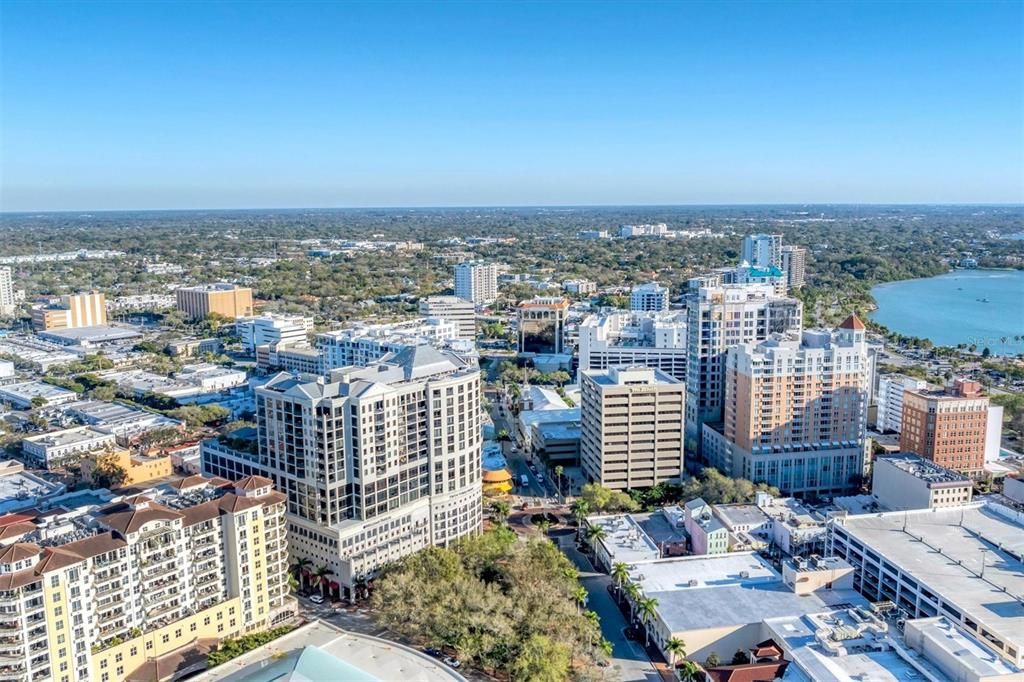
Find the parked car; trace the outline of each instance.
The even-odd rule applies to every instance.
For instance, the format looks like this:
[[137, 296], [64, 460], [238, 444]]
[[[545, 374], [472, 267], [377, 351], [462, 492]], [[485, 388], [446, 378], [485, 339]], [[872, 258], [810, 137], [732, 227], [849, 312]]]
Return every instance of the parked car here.
[[456, 658], [448, 656], [443, 659], [443, 662], [447, 665], [455, 669], [461, 668], [461, 663]]
[[422, 650], [428, 655], [436, 658], [440, 658], [443, 656], [443, 652], [439, 649], [435, 647], [426, 647]]
[[325, 600], [322, 594], [315, 593], [310, 596], [310, 601], [316, 604], [323, 604]]

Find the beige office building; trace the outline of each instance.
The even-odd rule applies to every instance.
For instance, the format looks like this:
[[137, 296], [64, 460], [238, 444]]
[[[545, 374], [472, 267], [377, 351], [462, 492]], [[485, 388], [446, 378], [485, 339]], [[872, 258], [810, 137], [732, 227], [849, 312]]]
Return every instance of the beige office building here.
[[252, 289], [227, 283], [217, 283], [177, 289], [176, 294], [177, 308], [192, 320], [201, 320], [213, 313], [231, 319], [253, 315]]
[[685, 384], [660, 370], [634, 366], [581, 371], [581, 461], [584, 474], [587, 479], [613, 489], [646, 488], [663, 481], [679, 479], [683, 468], [683, 411], [685, 400]]
[[106, 303], [105, 294], [96, 292], [62, 296], [59, 304], [32, 310], [32, 321], [35, 328], [42, 331], [86, 327], [107, 324]]
[[566, 321], [569, 309], [569, 301], [561, 297], [536, 297], [530, 300], [521, 302], [518, 307], [519, 341], [519, 352], [537, 354], [559, 354], [565, 352], [564, 338]]
[[475, 306], [472, 301], [453, 296], [431, 296], [420, 300], [419, 305], [419, 312], [424, 316], [429, 318], [433, 317], [451, 321], [456, 325], [457, 338], [472, 341], [476, 339], [476, 325]]

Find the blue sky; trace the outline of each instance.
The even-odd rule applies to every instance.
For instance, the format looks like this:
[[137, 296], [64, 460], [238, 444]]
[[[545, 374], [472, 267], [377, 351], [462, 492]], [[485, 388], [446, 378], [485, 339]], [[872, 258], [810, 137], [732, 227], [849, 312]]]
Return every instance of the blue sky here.
[[269, 207], [857, 202], [1024, 202], [1024, 6], [1021, 2], [607, 3], [443, 3], [1, 2], [0, 207], [4, 210]]

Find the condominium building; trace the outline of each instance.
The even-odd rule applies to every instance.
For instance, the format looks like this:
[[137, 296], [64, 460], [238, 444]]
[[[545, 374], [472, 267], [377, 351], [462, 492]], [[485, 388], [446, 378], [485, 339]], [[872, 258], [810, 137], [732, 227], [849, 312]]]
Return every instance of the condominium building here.
[[437, 318], [453, 322], [456, 327], [456, 338], [468, 341], [475, 341], [477, 334], [476, 327], [475, 306], [472, 301], [455, 296], [432, 296], [419, 300], [419, 312], [426, 318]]
[[236, 332], [248, 352], [253, 354], [258, 346], [274, 344], [280, 344], [284, 347], [300, 347], [308, 344], [308, 334], [313, 330], [314, 322], [313, 317], [307, 316], [265, 314], [260, 316], [237, 319], [235, 326]]
[[454, 272], [454, 296], [470, 301], [476, 305], [485, 305], [492, 302], [497, 298], [498, 292], [497, 285], [498, 267], [495, 263], [487, 264], [474, 262], [456, 264]]
[[481, 393], [479, 369], [467, 365], [455, 355], [424, 345], [408, 347], [365, 368], [349, 368], [333, 372], [330, 378], [310, 383], [281, 373], [256, 391], [259, 438], [258, 454], [235, 452], [212, 440], [203, 444], [203, 471], [221, 475], [247, 470], [266, 474], [287, 497], [290, 553], [330, 570], [330, 592], [344, 595], [385, 564], [431, 545], [446, 545], [463, 536], [477, 532], [481, 523]]
[[562, 282], [562, 286], [566, 293], [584, 296], [597, 293], [597, 285], [594, 281], [585, 279], [573, 279]]
[[579, 370], [604, 369], [619, 365], [641, 365], [658, 369], [681, 381], [686, 379], [687, 346], [686, 313], [638, 312], [611, 311], [590, 315], [579, 324], [578, 332]]
[[0, 315], [13, 315], [15, 308], [15, 301], [13, 285], [12, 271], [10, 267], [0, 267]]
[[806, 263], [807, 253], [805, 248], [791, 245], [787, 245], [781, 247], [781, 259], [780, 268], [786, 273], [787, 279], [787, 283], [790, 289], [796, 289], [802, 287], [806, 282]]
[[723, 418], [725, 355], [727, 349], [740, 344], [765, 340], [772, 334], [791, 332], [799, 333], [802, 328], [802, 303], [797, 299], [778, 296], [772, 287], [764, 284], [721, 284], [698, 277], [690, 282], [690, 290], [687, 296], [687, 378], [686, 435], [688, 452], [700, 453], [703, 423], [721, 422]]
[[906, 391], [920, 391], [928, 388], [927, 381], [899, 374], [884, 374], [879, 377], [879, 384], [877, 396], [877, 410], [876, 427], [879, 432], [889, 432], [900, 433], [902, 425], [903, 397]]
[[802, 336], [774, 337], [760, 343], [743, 343], [728, 350], [725, 383], [724, 421], [721, 433], [710, 425], [703, 427], [706, 440], [723, 439], [725, 444], [707, 448], [716, 455], [710, 463], [731, 476], [768, 483], [788, 494], [813, 495], [836, 494], [858, 486], [865, 472], [868, 389], [867, 353], [864, 324], [852, 315], [833, 332], [813, 330], [803, 332]]
[[531, 300], [521, 302], [518, 307], [519, 341], [519, 352], [537, 354], [560, 354], [565, 352], [565, 327], [570, 303], [562, 297], [536, 297]]
[[659, 370], [643, 367], [613, 367], [606, 370], [581, 370], [581, 463], [586, 479], [614, 489], [645, 488], [680, 477], [683, 469], [683, 411], [686, 391], [684, 383]]
[[666, 287], [661, 286], [654, 282], [636, 286], [632, 288], [630, 299], [630, 311], [646, 311], [667, 312], [670, 306], [670, 290]]
[[973, 481], [968, 477], [937, 465], [916, 455], [899, 453], [875, 458], [872, 468], [872, 495], [883, 509], [895, 511], [914, 509], [935, 509], [958, 506], [972, 501]]
[[213, 313], [230, 319], [251, 316], [253, 311], [252, 289], [228, 283], [216, 283], [178, 289], [175, 293], [177, 307], [189, 320], [203, 320]]
[[252, 476], [235, 482], [193, 476], [139, 495], [122, 498], [105, 497], [96, 493], [72, 495], [49, 512], [21, 512], [0, 517], [5, 543], [0, 555], [0, 653], [0, 679], [73, 682], [113, 682], [128, 679], [162, 679], [185, 654], [203, 656], [216, 641], [268, 628], [295, 615], [294, 600], [288, 596], [288, 566], [283, 495], [274, 491], [271, 481]]
[[956, 379], [952, 385], [943, 389], [931, 389], [909, 390], [904, 393], [900, 442], [901, 450], [919, 455], [943, 467], [973, 476], [984, 472], [989, 405], [989, 398], [981, 392], [981, 385], [975, 381]]
[[755, 234], [746, 236], [743, 241], [741, 259], [750, 266], [759, 268], [782, 267], [782, 234]]
[[106, 302], [104, 293], [93, 292], [62, 296], [59, 303], [32, 309], [32, 324], [38, 330], [49, 330], [68, 329], [103, 325], [107, 324]]
[[387, 354], [398, 352], [410, 346], [429, 345], [440, 347], [447, 345], [456, 339], [458, 332], [457, 324], [451, 320], [439, 318], [427, 318], [389, 324], [358, 324], [350, 328], [321, 334], [316, 338], [321, 358], [321, 372], [326, 374], [333, 369], [354, 366], [364, 367], [378, 361]]

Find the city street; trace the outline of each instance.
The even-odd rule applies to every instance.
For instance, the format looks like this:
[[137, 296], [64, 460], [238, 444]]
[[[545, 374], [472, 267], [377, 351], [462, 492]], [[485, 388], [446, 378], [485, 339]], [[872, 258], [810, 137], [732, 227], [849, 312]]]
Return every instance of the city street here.
[[642, 645], [627, 639], [623, 633], [627, 624], [608, 589], [611, 582], [610, 576], [595, 571], [588, 559], [574, 548], [562, 548], [580, 572], [580, 581], [588, 592], [587, 608], [596, 612], [600, 619], [602, 634], [613, 646], [613, 653], [610, 662], [624, 682], [655, 682], [663, 679], [644, 651]]

